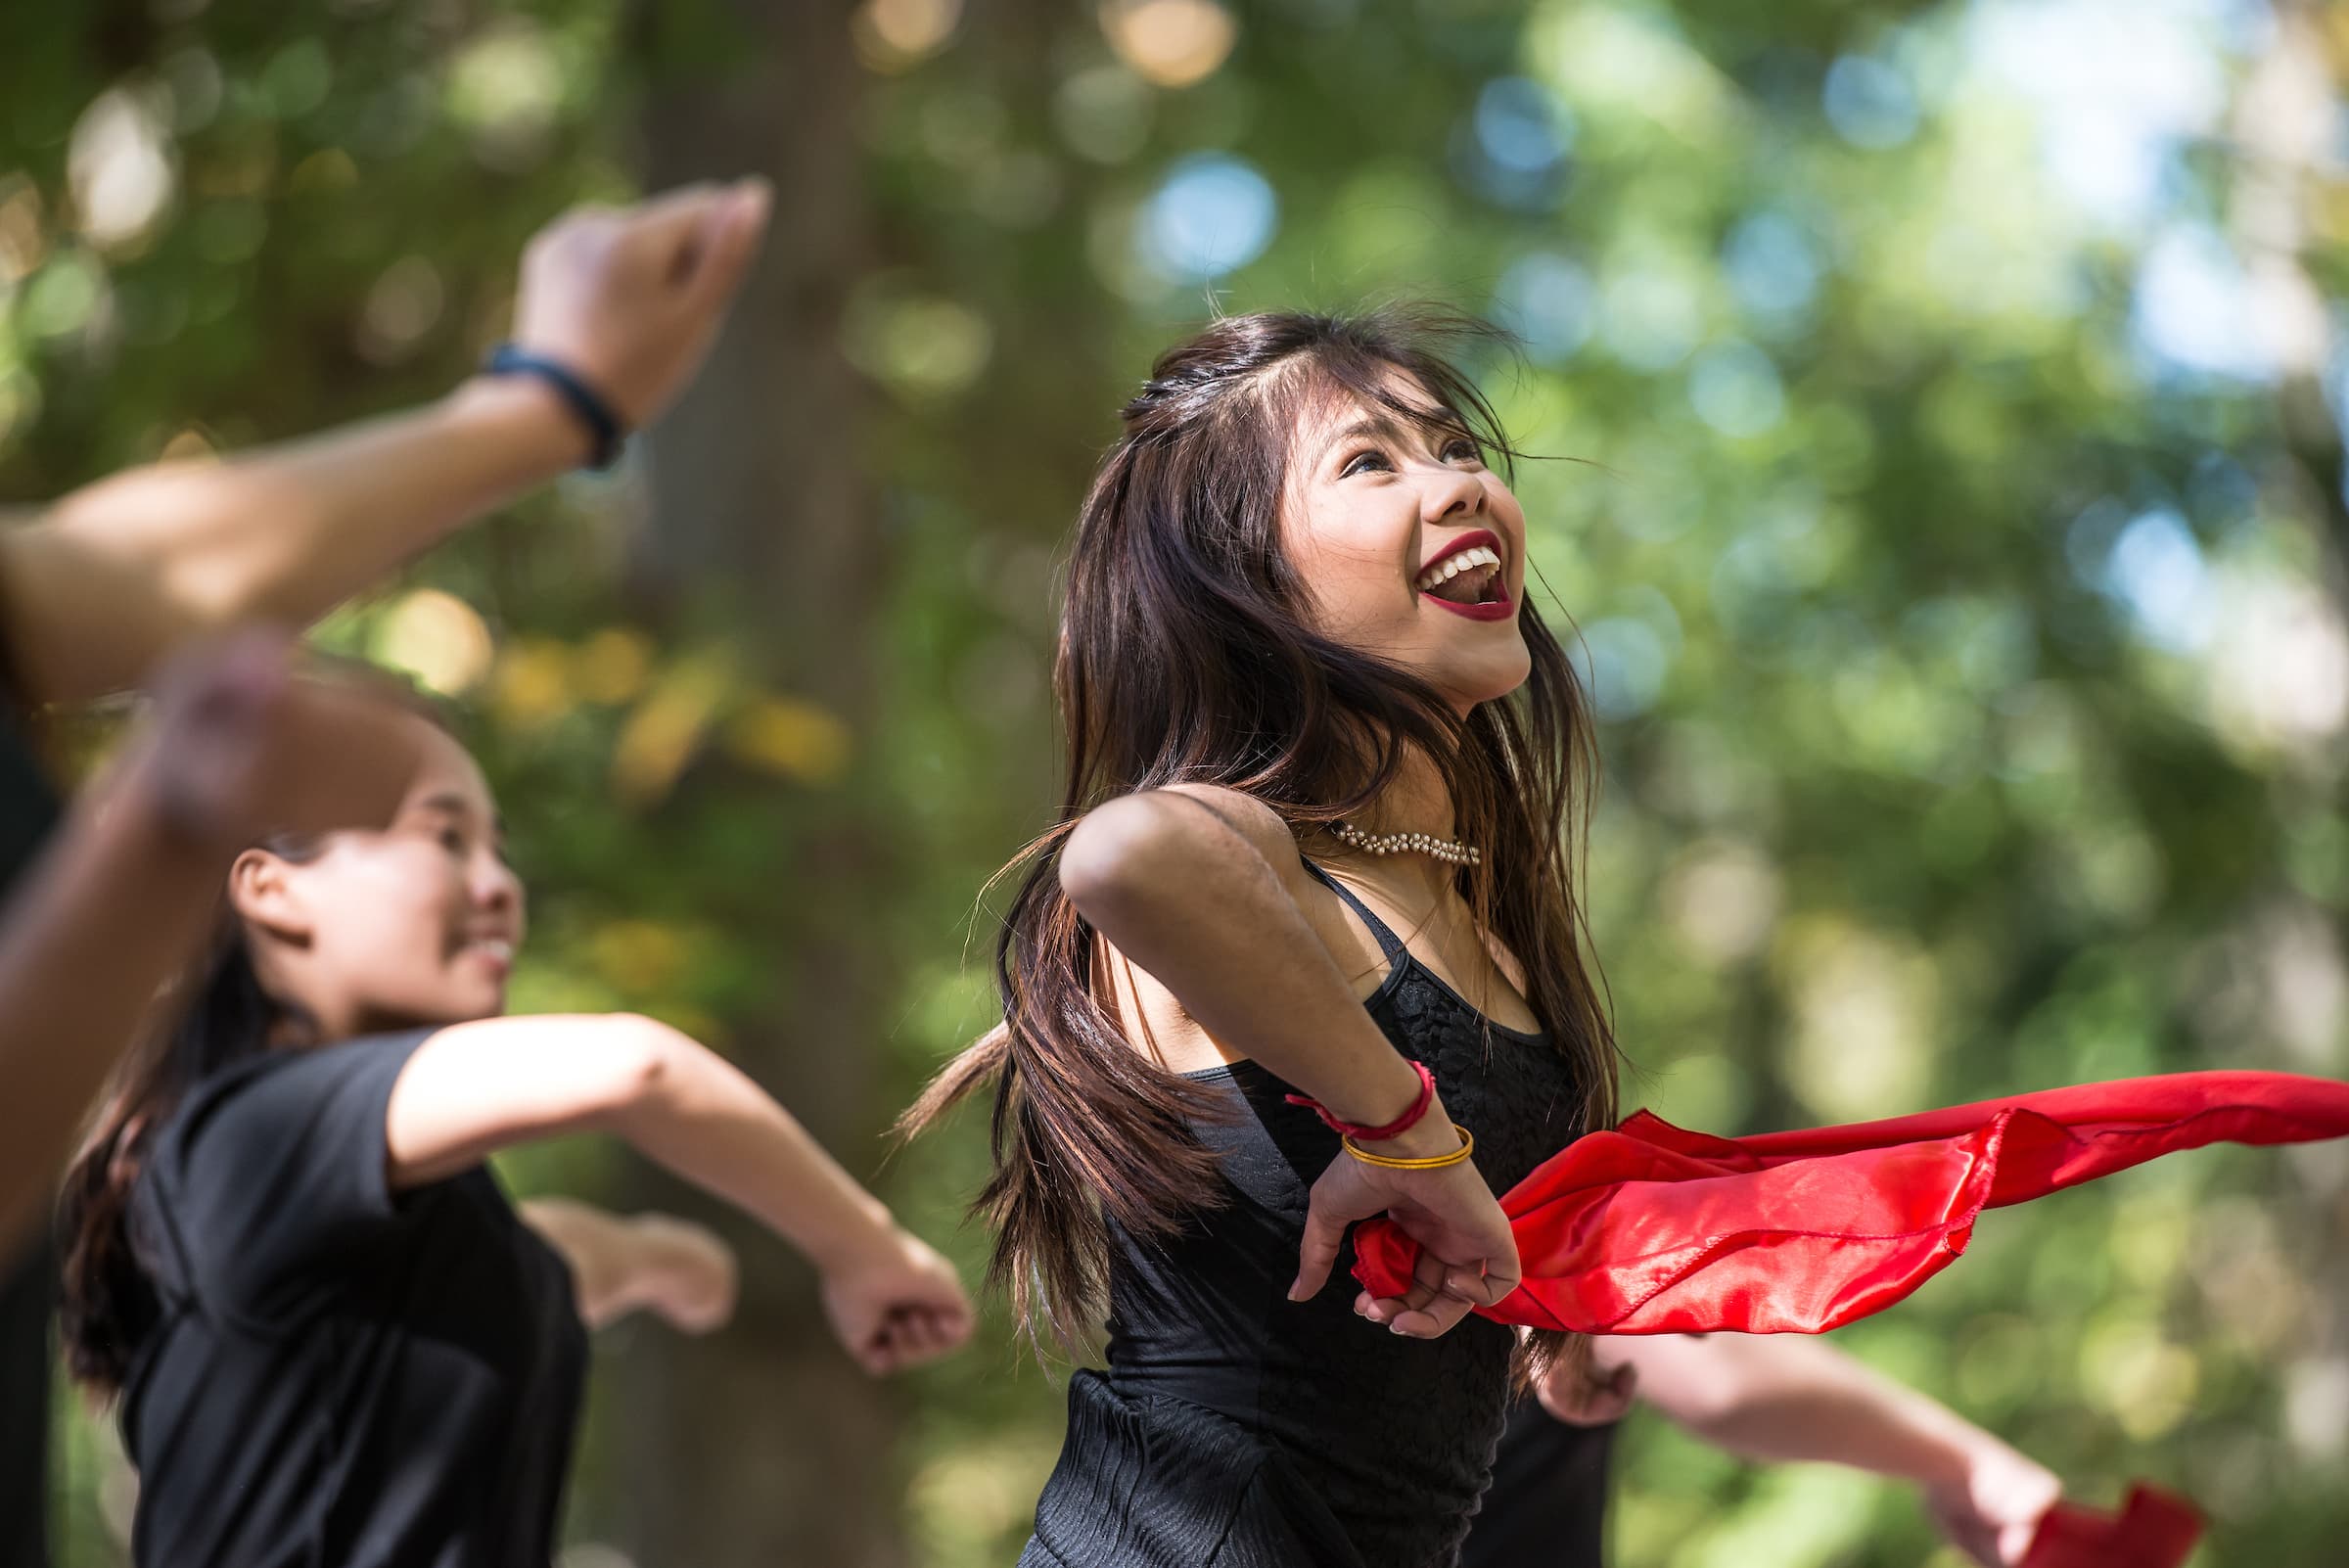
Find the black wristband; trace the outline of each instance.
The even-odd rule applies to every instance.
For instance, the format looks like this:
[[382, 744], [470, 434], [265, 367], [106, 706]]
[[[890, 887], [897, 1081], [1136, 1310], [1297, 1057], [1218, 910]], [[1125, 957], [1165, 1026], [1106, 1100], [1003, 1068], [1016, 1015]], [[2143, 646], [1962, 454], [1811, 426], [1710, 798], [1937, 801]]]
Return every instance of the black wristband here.
[[528, 375], [539, 379], [555, 390], [588, 432], [592, 448], [585, 468], [606, 470], [616, 461], [625, 431], [608, 402], [566, 366], [556, 360], [527, 351], [512, 342], [499, 344], [486, 358], [483, 371], [489, 375]]

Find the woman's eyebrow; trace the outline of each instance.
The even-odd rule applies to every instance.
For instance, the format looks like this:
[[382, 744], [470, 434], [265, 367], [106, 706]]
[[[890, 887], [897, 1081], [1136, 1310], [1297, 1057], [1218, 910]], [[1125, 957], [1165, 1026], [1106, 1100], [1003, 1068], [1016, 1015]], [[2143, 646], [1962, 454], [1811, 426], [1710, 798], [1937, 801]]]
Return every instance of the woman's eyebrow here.
[[1465, 423], [1448, 409], [1439, 407], [1430, 410], [1422, 417], [1405, 422], [1391, 415], [1367, 415], [1335, 434], [1324, 446], [1324, 453], [1350, 440], [1367, 437], [1400, 441], [1412, 432], [1425, 436], [1473, 435]]
[[[460, 793], [450, 791], [434, 794], [415, 803], [408, 808], [411, 812], [465, 821], [473, 818], [474, 803]], [[502, 839], [505, 832], [505, 821], [501, 814], [492, 811], [488, 819], [492, 833]]]
[[1359, 420], [1333, 435], [1325, 444], [1324, 451], [1358, 438], [1370, 437], [1391, 438], [1400, 434], [1400, 427], [1390, 418], [1371, 416]]

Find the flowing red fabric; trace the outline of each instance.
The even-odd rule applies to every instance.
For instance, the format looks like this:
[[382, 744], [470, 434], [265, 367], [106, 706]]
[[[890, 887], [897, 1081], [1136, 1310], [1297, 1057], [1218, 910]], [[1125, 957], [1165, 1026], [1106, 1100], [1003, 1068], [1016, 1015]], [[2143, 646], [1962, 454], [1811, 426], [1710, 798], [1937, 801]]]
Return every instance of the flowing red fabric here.
[[[1964, 1251], [1980, 1211], [2029, 1201], [2172, 1153], [2219, 1142], [2269, 1145], [2349, 1136], [2349, 1083], [2273, 1073], [2216, 1071], [2075, 1085], [1868, 1123], [1726, 1138], [1681, 1130], [1642, 1110], [1612, 1130], [1578, 1139], [1502, 1197], [1524, 1267], [1523, 1287], [1481, 1314], [1507, 1323], [1589, 1333], [1823, 1332], [1902, 1301]], [[1375, 1296], [1399, 1296], [1409, 1284], [1418, 1245], [1383, 1218], [1356, 1227], [1357, 1277]]]
[[2116, 1516], [2066, 1502], [2057, 1502], [2042, 1520], [2020, 1568], [2181, 1568], [2202, 1531], [2202, 1519], [2191, 1505], [2176, 1496], [2141, 1484], [2132, 1488], [2122, 1511]]

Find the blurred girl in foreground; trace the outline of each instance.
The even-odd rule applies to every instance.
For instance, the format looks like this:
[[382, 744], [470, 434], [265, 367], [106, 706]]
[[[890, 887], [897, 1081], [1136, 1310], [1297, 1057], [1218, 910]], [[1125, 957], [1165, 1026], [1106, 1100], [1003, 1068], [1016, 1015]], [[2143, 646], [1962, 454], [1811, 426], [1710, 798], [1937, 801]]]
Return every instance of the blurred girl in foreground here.
[[132, 1058], [66, 1182], [66, 1341], [74, 1375], [99, 1395], [118, 1395], [126, 1449], [142, 1477], [133, 1546], [138, 1562], [508, 1565], [550, 1562], [585, 1363], [579, 1295], [600, 1314], [642, 1303], [695, 1327], [724, 1314], [724, 1261], [671, 1227], [622, 1224], [571, 1207], [537, 1217], [561, 1254], [519, 1219], [484, 1160], [500, 1149], [578, 1130], [603, 1130], [759, 1220], [815, 1263], [835, 1333], [868, 1372], [890, 1372], [948, 1352], [969, 1334], [970, 1309], [949, 1266], [904, 1230], [753, 1083], [711, 1051], [652, 1020], [628, 1015], [503, 1017], [507, 976], [524, 934], [524, 900], [481, 769], [445, 730], [410, 715], [420, 767], [388, 830], [272, 840], [236, 857], [214, 950], [176, 998], [169, 1031]]

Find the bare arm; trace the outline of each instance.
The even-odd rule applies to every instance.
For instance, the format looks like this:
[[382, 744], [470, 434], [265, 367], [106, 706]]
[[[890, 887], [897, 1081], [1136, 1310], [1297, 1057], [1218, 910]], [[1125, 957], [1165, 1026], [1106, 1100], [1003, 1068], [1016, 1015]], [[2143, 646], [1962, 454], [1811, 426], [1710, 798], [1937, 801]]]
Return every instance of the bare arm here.
[[1823, 1341], [1799, 1335], [1722, 1335], [1620, 1337], [1596, 1341], [1599, 1369], [1629, 1367], [1639, 1394], [1669, 1418], [1708, 1443], [1753, 1460], [1833, 1462], [1918, 1484], [1945, 1534], [1983, 1564], [2019, 1563], [2040, 1517], [2060, 1494], [2059, 1482], [2045, 1468], [1930, 1398], [1886, 1377]]
[[563, 1258], [571, 1269], [581, 1317], [590, 1328], [601, 1328], [638, 1310], [652, 1310], [682, 1331], [701, 1334], [722, 1326], [733, 1312], [737, 1282], [734, 1255], [712, 1230], [660, 1213], [621, 1216], [576, 1199], [548, 1196], [525, 1200], [516, 1206], [523, 1220]]
[[[62, 498], [27, 526], [0, 530], [0, 614], [30, 700], [70, 701], [127, 687], [186, 637], [253, 619], [301, 626], [464, 524], [583, 460], [587, 438], [550, 391], [534, 381], [504, 378], [470, 382], [435, 405], [217, 463], [171, 463], [120, 473]], [[693, 188], [623, 211], [581, 210], [558, 222], [531, 244], [513, 333], [524, 346], [568, 363], [636, 424], [656, 416], [697, 366], [764, 227], [764, 188]]]
[[959, 1346], [971, 1328], [970, 1307], [949, 1265], [896, 1224], [888, 1209], [850, 1176], [778, 1103], [721, 1057], [665, 1026], [634, 1015], [551, 1015], [480, 1020], [440, 1030], [415, 1051], [394, 1085], [387, 1114], [388, 1176], [393, 1187], [412, 1187], [445, 1177], [503, 1148], [572, 1131], [608, 1130], [674, 1174], [738, 1207], [808, 1257], [825, 1276], [826, 1304], [845, 1345], [871, 1370], [888, 1370]]
[[0, 942], [0, 1010], [10, 1021], [0, 1045], [0, 1257], [8, 1254], [65, 1157], [77, 1123], [124, 1045], [135, 1036], [151, 996], [201, 946], [230, 855], [192, 850], [164, 828], [151, 799], [126, 795], [111, 814], [76, 810], [10, 899]]
[[665, 1026], [635, 1015], [541, 1015], [485, 1019], [443, 1028], [416, 1051], [394, 1087], [387, 1118], [390, 1178], [401, 1189], [442, 1179], [503, 1148], [576, 1130], [611, 1130], [676, 1175], [739, 1207], [822, 1266], [884, 1247], [895, 1226], [888, 1210], [850, 1176], [778, 1103], [724, 1059]]
[[[1285, 824], [1263, 804], [1232, 791], [1181, 787], [1128, 796], [1100, 806], [1075, 829], [1061, 856], [1060, 879], [1072, 904], [1122, 952], [1166, 987], [1209, 1035], [1302, 1088], [1349, 1121], [1376, 1124], [1391, 1120], [1411, 1103], [1420, 1085], [1378, 1029], [1300, 905], [1312, 884]], [[1451, 1142], [1448, 1130], [1429, 1152], [1440, 1152]]]
[[[1236, 791], [1178, 787], [1126, 796], [1095, 808], [1072, 833], [1059, 863], [1063, 891], [1094, 929], [1167, 989], [1213, 1038], [1257, 1060], [1350, 1123], [1383, 1125], [1414, 1103], [1420, 1082], [1369, 1018], [1300, 901], [1313, 885], [1286, 826], [1271, 809]], [[1432, 1337], [1452, 1327], [1475, 1305], [1489, 1305], [1516, 1288], [1520, 1268], [1505, 1218], [1472, 1162], [1409, 1173], [1374, 1167], [1340, 1154], [1314, 1185], [1291, 1299], [1309, 1299], [1326, 1284], [1352, 1222], [1387, 1212], [1422, 1245], [1419, 1272], [1406, 1296], [1379, 1302], [1358, 1296], [1357, 1313], [1408, 1337]], [[1439, 1099], [1418, 1123], [1378, 1152], [1422, 1158], [1451, 1153], [1459, 1144]]]
[[31, 526], [0, 532], [0, 623], [7, 624], [30, 697], [70, 702], [130, 686], [169, 648], [200, 632], [254, 618], [300, 626], [468, 521], [508, 501], [579, 460], [584, 440], [543, 389], [514, 381], [472, 383], [437, 405], [221, 463], [176, 462], [117, 474], [61, 499]]
[[79, 801], [6, 905], [0, 935], [0, 1255], [33, 1210], [70, 1144], [74, 1129], [161, 987], [196, 957], [209, 931], [228, 865], [237, 852], [268, 826], [311, 831], [387, 821], [405, 787], [417, 754], [410, 716], [339, 684], [288, 680], [282, 646], [263, 634], [186, 658], [166, 682], [155, 718], [130, 743], [110, 776]]
[[1819, 1461], [1846, 1464], [1911, 1481], [1939, 1482], [1958, 1474], [1974, 1446], [1997, 1441], [1933, 1400], [1889, 1379], [1825, 1342], [1800, 1335], [1722, 1335], [1625, 1337], [1602, 1340], [1604, 1359], [1635, 1367], [1638, 1394], [1661, 1412], [1709, 1443], [1756, 1461]]

